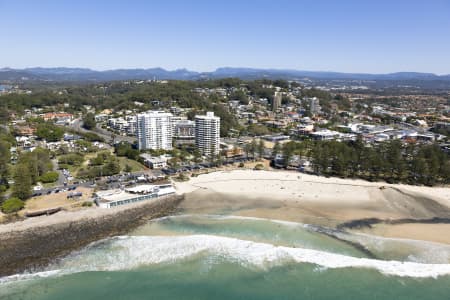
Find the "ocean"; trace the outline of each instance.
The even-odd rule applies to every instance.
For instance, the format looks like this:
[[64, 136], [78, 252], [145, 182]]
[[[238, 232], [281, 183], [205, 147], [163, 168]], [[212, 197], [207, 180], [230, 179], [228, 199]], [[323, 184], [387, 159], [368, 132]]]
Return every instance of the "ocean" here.
[[126, 235], [98, 241], [58, 261], [44, 269], [0, 279], [0, 299], [174, 299], [408, 299], [450, 299], [450, 246], [427, 242], [384, 238], [361, 234], [342, 233], [328, 228], [298, 223], [266, 219], [228, 215], [194, 214], [184, 214], [153, 220]]

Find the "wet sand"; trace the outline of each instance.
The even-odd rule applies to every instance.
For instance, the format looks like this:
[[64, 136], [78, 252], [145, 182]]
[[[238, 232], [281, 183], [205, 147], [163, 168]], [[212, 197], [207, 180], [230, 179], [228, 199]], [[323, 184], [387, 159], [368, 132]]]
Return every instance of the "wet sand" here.
[[371, 228], [358, 230], [354, 232], [361, 232], [369, 234], [392, 238], [398, 238], [411, 239], [431, 241], [450, 245], [450, 224], [431, 224], [411, 223], [406, 224], [397, 224], [393, 225], [389, 224], [379, 224], [375, 225]]

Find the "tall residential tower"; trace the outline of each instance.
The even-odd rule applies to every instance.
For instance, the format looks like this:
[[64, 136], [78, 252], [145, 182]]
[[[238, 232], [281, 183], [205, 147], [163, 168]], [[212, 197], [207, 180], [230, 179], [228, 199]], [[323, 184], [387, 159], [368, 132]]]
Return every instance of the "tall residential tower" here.
[[282, 99], [282, 93], [278, 91], [277, 90], [274, 94], [274, 96], [272, 104], [272, 111], [276, 112], [280, 107], [281, 109]]
[[214, 117], [214, 112], [207, 112], [206, 115], [199, 115], [195, 116], [195, 145], [202, 155], [208, 156], [215, 155], [219, 153], [220, 141], [220, 118], [215, 116]]
[[140, 150], [152, 149], [155, 150], [159, 149], [168, 150], [172, 150], [172, 138], [173, 132], [171, 120], [172, 114], [161, 111], [151, 111], [143, 113], [137, 115], [137, 127], [136, 125], [137, 132], [138, 146]]

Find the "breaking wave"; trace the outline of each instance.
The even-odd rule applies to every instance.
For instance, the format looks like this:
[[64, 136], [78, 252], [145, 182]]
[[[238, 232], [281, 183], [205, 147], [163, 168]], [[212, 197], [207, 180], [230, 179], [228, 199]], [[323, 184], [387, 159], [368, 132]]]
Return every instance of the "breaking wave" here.
[[321, 268], [357, 268], [374, 269], [385, 275], [419, 278], [431, 277], [435, 278], [446, 275], [450, 275], [450, 264], [428, 264], [412, 262], [388, 261], [364, 258], [360, 258], [310, 249], [275, 246], [271, 244], [253, 242], [234, 238], [206, 235], [192, 235], [188, 236], [122, 236], [104, 240], [92, 244], [88, 247], [65, 258], [50, 270], [44, 272], [11, 276], [0, 279], [0, 283], [44, 277], [91, 271], [113, 271], [134, 269], [143, 266], [166, 263], [175, 263], [184, 259], [199, 257], [215, 257], [251, 268], [268, 269], [272, 267], [295, 263], [309, 263], [314, 264]]

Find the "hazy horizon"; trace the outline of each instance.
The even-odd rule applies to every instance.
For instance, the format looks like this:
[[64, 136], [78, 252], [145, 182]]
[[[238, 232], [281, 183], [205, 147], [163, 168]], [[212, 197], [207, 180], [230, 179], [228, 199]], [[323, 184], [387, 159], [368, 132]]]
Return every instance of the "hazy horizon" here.
[[186, 69], [201, 72], [209, 72], [221, 67], [294, 70], [329, 72], [380, 74], [402, 72], [418, 72], [440, 74], [450, 74], [450, 41], [444, 37], [450, 36], [450, 2], [443, 0], [437, 0], [432, 2], [399, 0], [394, 2], [385, 0], [373, 2], [351, 0], [339, 1], [291, 1], [287, 0], [275, 1], [241, 2], [234, 0], [225, 2], [200, 0], [190, 3], [181, 0], [155, 1], [150, 2], [138, 0], [126, 2], [118, 1], [62, 1], [0, 0], [1, 19], [0, 26], [9, 29], [3, 37], [6, 47], [0, 48], [0, 66], [20, 69], [32, 67], [77, 67], [104, 70], [160, 67], [167, 70]]
[[238, 66], [240, 67], [232, 66], [220, 66], [214, 69], [205, 71], [195, 70], [183, 67], [173, 68], [174, 69], [165, 68], [160, 66], [140, 67], [127, 68], [125, 67], [120, 67], [108, 69], [98, 69], [89, 67], [77, 66], [32, 66], [20, 68], [15, 68], [8, 66], [0, 66], [0, 70], [4, 69], [21, 70], [41, 68], [44, 69], [56, 69], [60, 68], [69, 69], [88, 69], [92, 71], [103, 72], [107, 71], [124, 70], [134, 70], [132, 69], [140, 70], [157, 69], [159, 68], [171, 72], [182, 70], [186, 70], [191, 72], [204, 73], [208, 73], [213, 72], [219, 69], [225, 68], [236, 69], [248, 69], [263, 70], [286, 71], [308, 72], [327, 73], [354, 74], [381, 75], [393, 74], [398, 73], [410, 73], [433, 74], [439, 76], [443, 76], [450, 75], [450, 72], [441, 74], [437, 73], [422, 71], [405, 71], [399, 70], [399, 71], [379, 73], [365, 72], [347, 72], [336, 70], [309, 70], [303, 69], [281, 68], [262, 68], [254, 67]]

